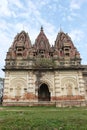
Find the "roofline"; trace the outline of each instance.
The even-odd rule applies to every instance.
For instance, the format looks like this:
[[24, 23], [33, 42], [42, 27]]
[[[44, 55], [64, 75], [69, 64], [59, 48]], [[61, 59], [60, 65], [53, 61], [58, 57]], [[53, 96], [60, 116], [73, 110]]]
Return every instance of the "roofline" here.
[[29, 71], [27, 70], [32, 71], [30, 70], [35, 71], [47, 71], [47, 70], [51, 71], [60, 70], [64, 71], [69, 70], [84, 70], [84, 67], [82, 66], [74, 66], [70, 67], [72, 66], [69, 67], [62, 66], [55, 68], [51, 67], [47, 68], [39, 68], [41, 67], [33, 68], [25, 68], [27, 69], [23, 68], [7, 68], [1, 69], [5, 72], [6, 71]]

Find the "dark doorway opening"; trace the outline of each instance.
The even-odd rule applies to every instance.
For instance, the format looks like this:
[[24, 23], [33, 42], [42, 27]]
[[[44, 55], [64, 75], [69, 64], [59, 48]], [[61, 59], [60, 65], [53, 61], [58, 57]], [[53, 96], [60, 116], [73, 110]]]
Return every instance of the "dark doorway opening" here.
[[38, 100], [41, 101], [50, 101], [50, 93], [48, 87], [44, 82], [43, 85], [42, 83], [38, 91]]

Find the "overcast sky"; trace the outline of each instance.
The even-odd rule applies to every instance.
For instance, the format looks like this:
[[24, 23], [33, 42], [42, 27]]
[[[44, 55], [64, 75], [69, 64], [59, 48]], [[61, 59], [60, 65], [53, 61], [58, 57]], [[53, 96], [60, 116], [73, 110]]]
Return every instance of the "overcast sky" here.
[[29, 34], [32, 44], [33, 44], [36, 38], [40, 31], [40, 27], [43, 26], [44, 30], [45, 33], [49, 40], [50, 44], [54, 44], [56, 37], [61, 27], [64, 32], [69, 34], [74, 44], [80, 53], [82, 60], [82, 64], [87, 64], [87, 0], [0, 0], [0, 77], [4, 77], [4, 74], [1, 69], [4, 68], [5, 62], [6, 54], [13, 41], [16, 34], [22, 32], [20, 31], [25, 30]]

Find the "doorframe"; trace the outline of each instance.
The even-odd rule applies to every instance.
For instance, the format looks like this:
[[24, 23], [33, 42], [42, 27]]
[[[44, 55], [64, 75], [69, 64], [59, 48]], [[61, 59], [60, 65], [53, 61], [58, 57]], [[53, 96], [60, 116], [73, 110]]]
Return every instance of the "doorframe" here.
[[[40, 84], [38, 88], [38, 102], [39, 100], [39, 91], [40, 87], [44, 84], [46, 85], [49, 93], [49, 100], [47, 101], [51, 101], [51, 93], [49, 87], [49, 85], [47, 83], [43, 82], [41, 83]], [[44, 101], [43, 99], [42, 101]]]

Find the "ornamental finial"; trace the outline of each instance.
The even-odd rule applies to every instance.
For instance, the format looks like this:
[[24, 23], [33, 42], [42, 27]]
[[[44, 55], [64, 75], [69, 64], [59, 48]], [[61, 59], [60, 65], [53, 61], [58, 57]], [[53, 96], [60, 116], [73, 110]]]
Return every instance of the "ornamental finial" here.
[[43, 26], [41, 26], [41, 31], [43, 31]]

